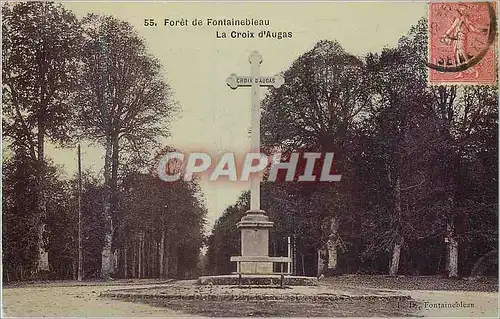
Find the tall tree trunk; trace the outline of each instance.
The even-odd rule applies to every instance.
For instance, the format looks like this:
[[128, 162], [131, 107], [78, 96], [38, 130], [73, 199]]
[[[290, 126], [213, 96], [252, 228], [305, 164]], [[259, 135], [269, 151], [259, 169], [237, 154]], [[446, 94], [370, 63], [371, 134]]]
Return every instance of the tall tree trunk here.
[[390, 262], [389, 271], [389, 276], [393, 276], [397, 275], [399, 269], [399, 265], [401, 252], [401, 248], [402, 244], [401, 241], [397, 241], [399, 242], [396, 242], [393, 248], [392, 258]]
[[155, 251], [154, 249], [155, 255], [155, 278], [160, 278], [160, 243], [156, 241], [155, 242]]
[[448, 188], [450, 193], [448, 199], [450, 209], [447, 213], [450, 219], [447, 223], [446, 228], [447, 254], [446, 263], [449, 278], [458, 276], [458, 243], [456, 237], [455, 220], [456, 218], [452, 212], [454, 209], [454, 195], [453, 186], [456, 186], [456, 181], [454, 177], [454, 172], [460, 164], [460, 159], [453, 147], [454, 143], [451, 131], [451, 125], [453, 120], [451, 110], [457, 94], [457, 88], [452, 86], [448, 88], [441, 86], [438, 90], [438, 98], [437, 103], [441, 120], [440, 131], [441, 136], [446, 142], [442, 151], [441, 158], [443, 164], [441, 168], [441, 186]]
[[123, 250], [123, 262], [124, 260], [123, 267], [123, 272], [124, 278], [127, 278], [128, 276], [128, 258], [127, 254], [128, 246], [128, 239], [125, 243]]
[[304, 254], [301, 254], [301, 264], [302, 276], [305, 276], [305, 258]]
[[110, 185], [111, 195], [112, 213], [113, 221], [116, 221], [117, 215], [117, 210], [118, 204], [117, 206], [118, 198], [117, 193], [118, 177], [119, 155], [119, 146], [118, 133], [116, 132], [116, 128], [114, 128], [113, 133], [111, 137], [112, 152], [111, 167], [111, 176]]
[[396, 221], [396, 241], [393, 248], [392, 258], [391, 259], [389, 269], [389, 275], [394, 276], [398, 274], [402, 246], [403, 242], [403, 238], [401, 236], [402, 213], [401, 204], [401, 181], [400, 176], [397, 176], [394, 188], [394, 218]]
[[113, 229], [111, 203], [112, 200], [111, 195], [111, 175], [112, 153], [112, 141], [110, 135], [106, 136], [105, 152], [104, 175], [104, 214], [105, 228], [104, 245], [102, 251], [102, 257], [101, 278], [108, 280], [111, 278], [111, 259], [112, 251], [111, 253], [112, 245]]
[[297, 275], [297, 258], [296, 243], [296, 239], [295, 234], [292, 238], [292, 250], [291, 248], [292, 256], [292, 270], [291, 268], [292, 275]]
[[155, 265], [156, 261], [156, 257], [155, 257], [157, 252], [156, 243], [154, 239], [152, 239], [150, 243], [150, 265], [151, 263], [150, 270], [150, 276], [153, 278], [157, 277], [156, 276], [156, 267]]
[[111, 264], [111, 272], [112, 274], [116, 274], [117, 273], [118, 265], [118, 255], [120, 251], [119, 249], [115, 249], [112, 253]]
[[146, 274], [146, 252], [145, 241], [146, 237], [144, 232], [145, 231], [141, 232], [141, 278], [144, 278]]
[[151, 275], [151, 241], [149, 237], [150, 236], [147, 236], [145, 242], [145, 263], [146, 261], [145, 270], [146, 272], [145, 277], [149, 278]]
[[[110, 199], [111, 221], [112, 225], [118, 225], [118, 176], [119, 154], [118, 134], [117, 131], [116, 124], [115, 122], [112, 130], [111, 141], [112, 148], [111, 161], [110, 195]], [[113, 251], [113, 245], [111, 245], [112, 260], [111, 267], [111, 272], [116, 273], [116, 265], [115, 261], [116, 255], [116, 251]], [[111, 241], [113, 240], [114, 226], [112, 226], [111, 233], [112, 231]]]
[[328, 259], [327, 270], [329, 274], [334, 274], [337, 270], [338, 256], [336, 243], [331, 240], [327, 241]]
[[132, 278], [136, 278], [137, 274], [136, 272], [137, 268], [136, 266], [137, 262], [137, 250], [136, 248], [137, 244], [136, 235], [133, 239], [131, 247], [132, 255], [132, 263], [131, 276]]
[[326, 244], [327, 254], [327, 267], [326, 274], [331, 275], [335, 274], [337, 270], [338, 256], [337, 252], [338, 238], [338, 217], [334, 216], [330, 218], [330, 223], [329, 228], [330, 232], [328, 240]]
[[143, 276], [143, 269], [142, 264], [143, 256], [143, 234], [141, 230], [139, 233], [138, 253], [138, 278], [142, 278]]
[[153, 261], [154, 259], [153, 266], [153, 274], [154, 278], [159, 278], [159, 257], [158, 259], [159, 253], [159, 241], [158, 243], [155, 239], [153, 249]]
[[325, 248], [323, 247], [317, 250], [317, 277], [319, 277], [324, 274], [325, 268], [325, 261], [327, 252]]
[[38, 255], [35, 268], [37, 273], [41, 271], [49, 271], [49, 263], [46, 238], [46, 226], [47, 210], [46, 203], [45, 180], [45, 171], [44, 149], [45, 127], [43, 119], [38, 121], [37, 148], [38, 157], [37, 161], [38, 166], [37, 177], [38, 189], [37, 200], [38, 218], [37, 229], [38, 233], [37, 244]]
[[149, 254], [148, 243], [148, 238], [145, 234], [143, 241], [143, 277], [146, 278], [148, 277], [149, 273], [149, 265], [150, 267], [149, 257], [148, 252]]
[[448, 223], [447, 227], [448, 255], [448, 277], [457, 277], [458, 275], [458, 243], [455, 237], [455, 231], [453, 225], [450, 223]]
[[169, 276], [171, 275], [170, 268], [170, 255], [171, 257], [170, 250], [170, 246], [169, 242], [167, 238], [165, 238], [164, 252], [165, 256], [164, 263], [164, 272], [165, 278], [171, 277]]
[[165, 277], [164, 260], [165, 240], [165, 230], [163, 229], [161, 234], [161, 238], [159, 250], [159, 276], [160, 278], [164, 278]]
[[78, 262], [77, 258], [73, 258], [72, 267], [72, 276], [73, 280], [77, 280], [78, 276], [77, 275], [78, 266]]
[[153, 240], [152, 251], [152, 275], [154, 278], [158, 278], [158, 242], [155, 240]]
[[148, 271], [148, 277], [152, 277], [153, 275], [154, 266], [153, 251], [153, 241], [150, 237], [147, 243], [148, 243]]

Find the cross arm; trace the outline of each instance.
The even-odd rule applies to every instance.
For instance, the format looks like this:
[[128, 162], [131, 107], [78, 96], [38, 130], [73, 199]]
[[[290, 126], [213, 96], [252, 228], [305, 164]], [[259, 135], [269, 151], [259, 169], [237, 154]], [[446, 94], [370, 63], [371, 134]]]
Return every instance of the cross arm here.
[[273, 87], [277, 88], [281, 87], [284, 83], [284, 79], [281, 75], [252, 77], [250, 76], [239, 76], [233, 73], [226, 80], [226, 84], [232, 89], [236, 89], [241, 86], [244, 87], [249, 87], [254, 84], [258, 85], [262, 87]]

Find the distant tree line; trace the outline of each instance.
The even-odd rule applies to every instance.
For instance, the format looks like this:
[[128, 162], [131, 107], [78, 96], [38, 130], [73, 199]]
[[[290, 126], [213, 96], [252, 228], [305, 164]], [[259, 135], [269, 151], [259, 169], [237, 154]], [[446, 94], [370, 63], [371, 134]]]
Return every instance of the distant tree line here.
[[134, 278], [151, 277], [190, 277], [196, 275], [199, 251], [204, 242], [203, 231], [206, 213], [205, 204], [196, 182], [164, 184], [150, 173], [154, 152], [159, 153], [159, 138], [169, 137], [169, 123], [179, 109], [164, 78], [160, 62], [148, 53], [144, 42], [130, 24], [112, 17], [89, 14], [80, 20], [62, 5], [51, 2], [5, 3], [2, 7], [2, 43], [3, 155], [3, 275], [5, 280], [22, 280], [45, 277], [58, 278], [76, 278], [78, 255], [78, 176], [68, 179], [45, 153], [46, 142], [65, 147], [73, 147], [82, 141], [101, 145], [105, 151], [104, 166], [100, 174], [83, 172], [82, 219], [85, 277], [99, 277], [108, 279], [114, 276]]
[[[283, 246], [288, 235], [294, 239], [295, 274], [303, 275], [331, 275], [343, 273], [406, 274], [440, 274], [452, 277], [498, 273], [498, 86], [429, 86], [427, 82], [427, 21], [423, 19], [399, 40], [397, 47], [359, 57], [349, 54], [335, 41], [320, 41], [309, 51], [298, 57], [284, 74], [285, 84], [278, 89], [271, 88], [262, 104], [262, 137], [264, 152], [335, 152], [335, 170], [343, 176], [339, 183], [302, 183], [298, 182], [264, 183], [262, 187], [262, 206], [275, 223], [274, 238], [270, 244], [270, 252], [286, 256], [286, 249], [273, 249], [273, 245]], [[239, 255], [239, 232], [234, 225], [249, 207], [249, 195], [244, 193], [235, 205], [228, 207], [217, 221], [209, 238], [208, 270], [215, 274], [234, 271], [228, 256]]]

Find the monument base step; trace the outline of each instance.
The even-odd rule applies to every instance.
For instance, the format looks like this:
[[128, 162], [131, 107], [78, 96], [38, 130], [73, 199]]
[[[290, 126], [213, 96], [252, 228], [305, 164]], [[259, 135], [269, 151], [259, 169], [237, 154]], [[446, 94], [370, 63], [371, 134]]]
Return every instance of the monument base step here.
[[[252, 274], [241, 274], [241, 286], [281, 286], [281, 275], [277, 274], [264, 275]], [[235, 274], [231, 275], [203, 276], [198, 278], [197, 284], [201, 285], [239, 285], [240, 283], [239, 275]], [[318, 280], [316, 277], [294, 276], [284, 275], [284, 286], [318, 286]]]

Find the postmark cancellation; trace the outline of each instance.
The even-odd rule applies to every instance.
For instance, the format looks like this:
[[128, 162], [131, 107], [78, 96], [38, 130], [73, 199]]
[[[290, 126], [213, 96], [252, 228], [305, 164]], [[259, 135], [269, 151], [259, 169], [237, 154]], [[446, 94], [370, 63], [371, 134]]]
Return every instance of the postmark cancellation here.
[[453, 84], [480, 85], [497, 85], [496, 47], [497, 43], [497, 35], [496, 2], [435, 2], [428, 5], [428, 49], [429, 85], [436, 85], [440, 84], [447, 85]]

